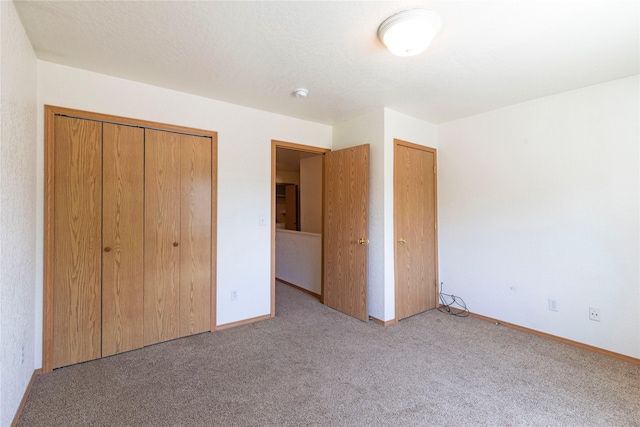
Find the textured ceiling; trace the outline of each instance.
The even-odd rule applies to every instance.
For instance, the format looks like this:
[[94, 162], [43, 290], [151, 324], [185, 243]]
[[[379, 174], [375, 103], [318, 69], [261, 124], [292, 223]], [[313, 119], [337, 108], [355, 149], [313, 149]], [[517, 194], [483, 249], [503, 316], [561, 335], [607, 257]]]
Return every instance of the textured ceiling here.
[[[256, 2], [234, 1], [116, 1], [18, 1], [14, 2], [39, 59], [332, 125], [382, 106], [437, 124], [539, 97], [639, 73], [639, 1], [477, 1], [262, 1]], [[415, 57], [402, 58], [391, 55], [376, 38], [377, 27], [386, 17], [400, 10], [420, 6], [440, 12], [444, 20], [444, 28], [428, 50]], [[296, 99], [291, 92], [299, 86], [309, 89], [308, 99]]]

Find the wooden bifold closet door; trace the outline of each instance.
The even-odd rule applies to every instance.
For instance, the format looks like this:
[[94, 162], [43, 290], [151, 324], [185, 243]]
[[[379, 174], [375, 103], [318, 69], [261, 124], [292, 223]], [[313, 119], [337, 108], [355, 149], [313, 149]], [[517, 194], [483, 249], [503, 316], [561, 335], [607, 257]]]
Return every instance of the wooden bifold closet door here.
[[144, 132], [143, 128], [103, 123], [103, 206], [102, 239], [103, 243], [102, 270], [102, 357], [142, 347], [143, 343], [143, 268], [142, 270], [144, 241], [143, 237], [144, 181]]
[[54, 207], [55, 214], [53, 225], [55, 236], [53, 244], [53, 367], [63, 366], [101, 357], [101, 262], [102, 188], [102, 122], [57, 116], [55, 122], [54, 172], [56, 177], [54, 185], [55, 196]]
[[209, 330], [210, 322], [211, 240], [211, 146], [209, 138], [146, 129], [145, 169], [145, 267], [144, 282], [145, 304], [144, 341], [146, 345]]
[[51, 145], [47, 150], [47, 202], [51, 205], [47, 210], [47, 237], [45, 243], [45, 326], [44, 364], [45, 373], [55, 368], [115, 354], [163, 341], [212, 330], [212, 307], [214, 223], [213, 199], [215, 142], [212, 137], [191, 135], [139, 126], [52, 114], [48, 119]]

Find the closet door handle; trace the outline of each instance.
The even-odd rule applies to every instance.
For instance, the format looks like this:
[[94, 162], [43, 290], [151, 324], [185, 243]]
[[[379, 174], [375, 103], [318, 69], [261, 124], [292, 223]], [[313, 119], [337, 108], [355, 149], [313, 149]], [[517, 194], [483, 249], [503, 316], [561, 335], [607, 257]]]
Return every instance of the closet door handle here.
[[173, 246], [175, 247], [179, 246], [179, 243], [177, 242], [173, 242]]
[[104, 252], [109, 252], [113, 249], [110, 247], [105, 247], [104, 250]]

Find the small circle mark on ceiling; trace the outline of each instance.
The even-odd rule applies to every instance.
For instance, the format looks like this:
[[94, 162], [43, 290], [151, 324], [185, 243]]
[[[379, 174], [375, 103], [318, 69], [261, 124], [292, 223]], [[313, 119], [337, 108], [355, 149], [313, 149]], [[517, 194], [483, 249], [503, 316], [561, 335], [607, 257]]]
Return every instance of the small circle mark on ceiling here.
[[293, 93], [297, 98], [306, 98], [308, 94], [308, 90], [305, 88], [298, 88], [294, 90]]

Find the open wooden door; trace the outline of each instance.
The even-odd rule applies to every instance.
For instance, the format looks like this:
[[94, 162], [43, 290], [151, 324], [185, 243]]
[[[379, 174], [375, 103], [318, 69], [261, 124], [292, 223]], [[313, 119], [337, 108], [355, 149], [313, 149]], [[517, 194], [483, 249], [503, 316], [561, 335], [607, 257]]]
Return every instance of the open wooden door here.
[[330, 307], [363, 321], [368, 321], [367, 308], [368, 198], [369, 176], [369, 144], [330, 152], [325, 155], [324, 218], [324, 303]]

